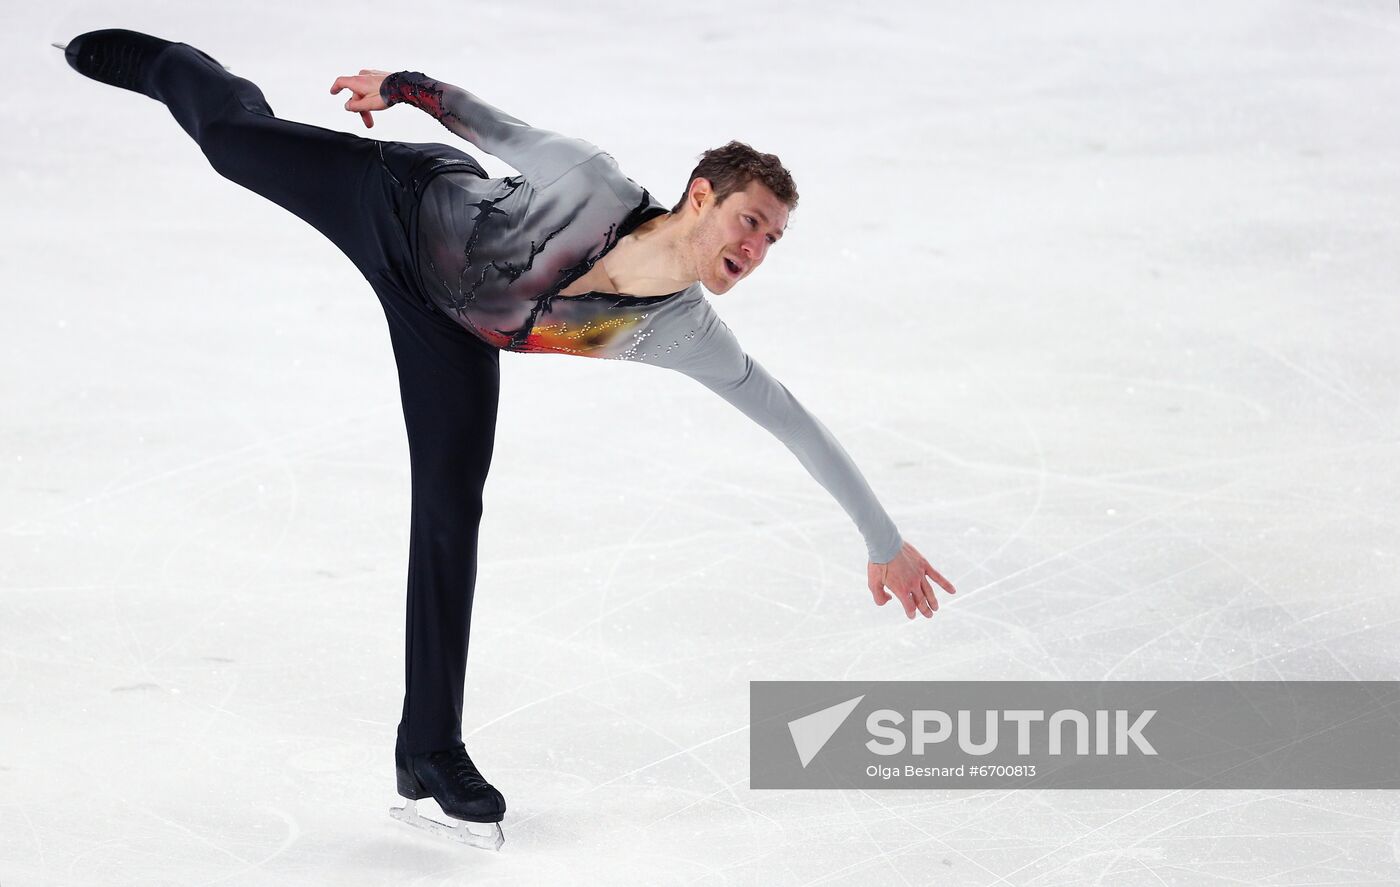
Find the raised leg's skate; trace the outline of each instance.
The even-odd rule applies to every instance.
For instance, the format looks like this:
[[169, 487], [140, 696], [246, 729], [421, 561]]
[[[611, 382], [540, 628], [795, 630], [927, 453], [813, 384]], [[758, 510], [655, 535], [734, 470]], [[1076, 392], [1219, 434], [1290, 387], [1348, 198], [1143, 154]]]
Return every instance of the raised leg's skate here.
[[[389, 809], [390, 815], [399, 821], [482, 849], [499, 850], [505, 839], [500, 825], [506, 809], [505, 799], [499, 791], [486, 782], [463, 748], [457, 748], [417, 755], [406, 755], [396, 750], [397, 792], [408, 800], [404, 806]], [[420, 815], [415, 801], [432, 797], [454, 823], [445, 823]]]
[[[86, 33], [76, 36], [66, 44], [52, 43], [54, 47], [64, 51], [67, 62], [74, 70], [94, 80], [133, 91], [146, 93], [145, 82], [147, 71], [157, 56], [175, 42], [142, 33], [123, 29], [105, 29]], [[196, 50], [215, 63], [227, 68], [202, 51]]]

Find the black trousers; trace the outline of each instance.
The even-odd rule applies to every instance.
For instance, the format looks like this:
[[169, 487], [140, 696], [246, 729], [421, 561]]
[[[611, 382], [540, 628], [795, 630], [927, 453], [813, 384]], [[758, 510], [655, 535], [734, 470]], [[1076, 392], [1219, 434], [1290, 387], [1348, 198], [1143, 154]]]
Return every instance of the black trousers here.
[[150, 68], [147, 93], [165, 104], [219, 174], [294, 213], [334, 242], [366, 277], [384, 309], [396, 361], [411, 463], [411, 522], [406, 615], [406, 686], [397, 746], [408, 754], [444, 749], [460, 744], [463, 695], [484, 485], [492, 458], [499, 389], [499, 353], [432, 307], [414, 272], [414, 211], [426, 173], [441, 160], [469, 161], [485, 176], [471, 157], [444, 144], [380, 141], [276, 118], [259, 88], [181, 43], [164, 50]]

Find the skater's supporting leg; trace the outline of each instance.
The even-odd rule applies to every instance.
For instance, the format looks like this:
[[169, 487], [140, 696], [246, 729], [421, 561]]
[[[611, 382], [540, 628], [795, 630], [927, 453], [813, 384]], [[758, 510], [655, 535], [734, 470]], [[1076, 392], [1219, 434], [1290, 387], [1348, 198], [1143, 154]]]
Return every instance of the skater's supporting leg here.
[[462, 702], [477, 562], [477, 536], [482, 510], [482, 493], [492, 457], [499, 390], [499, 351], [455, 327], [414, 321], [412, 311], [401, 321], [394, 317], [400, 301], [381, 298], [389, 315], [411, 461], [412, 492], [406, 645], [406, 691], [397, 742], [400, 752], [414, 754], [451, 748], [461, 743]]

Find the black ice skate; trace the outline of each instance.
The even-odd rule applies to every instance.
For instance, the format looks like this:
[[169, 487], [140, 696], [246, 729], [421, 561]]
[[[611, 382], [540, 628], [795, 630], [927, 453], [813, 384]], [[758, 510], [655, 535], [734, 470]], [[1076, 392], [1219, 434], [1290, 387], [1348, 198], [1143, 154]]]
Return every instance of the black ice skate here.
[[[176, 43], [142, 33], [123, 29], [105, 29], [85, 33], [75, 37], [66, 44], [52, 43], [55, 47], [64, 50], [66, 60], [72, 68], [85, 76], [100, 82], [149, 95], [145, 87], [145, 77], [152, 63], [160, 53]], [[221, 63], [201, 51], [196, 49], [204, 57], [224, 67]]]
[[[484, 779], [464, 749], [460, 746], [453, 749], [408, 756], [396, 750], [397, 790], [408, 801], [402, 808], [390, 808], [390, 816], [408, 824], [484, 849], [499, 850], [505, 840], [500, 824], [507, 806], [503, 795]], [[418, 815], [415, 801], [432, 797], [447, 816], [460, 821], [455, 826]]]

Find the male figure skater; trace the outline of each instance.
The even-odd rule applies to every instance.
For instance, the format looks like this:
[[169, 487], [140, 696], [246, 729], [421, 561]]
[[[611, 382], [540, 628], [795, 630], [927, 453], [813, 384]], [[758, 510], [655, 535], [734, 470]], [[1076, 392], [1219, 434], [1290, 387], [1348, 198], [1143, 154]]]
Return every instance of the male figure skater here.
[[[430, 113], [456, 135], [512, 165], [520, 175], [490, 179], [471, 156], [449, 145], [375, 140], [276, 118], [259, 88], [194, 47], [127, 30], [111, 29], [82, 34], [63, 47], [69, 65], [91, 79], [144, 94], [165, 104], [220, 174], [295, 213], [333, 241], [368, 279], [385, 312], [396, 361], [410, 454], [412, 498], [406, 630], [406, 689], [396, 745], [397, 789], [409, 802], [398, 815], [421, 826], [412, 802], [431, 795], [459, 825], [456, 838], [499, 848], [506, 801], [473, 764], [461, 741], [462, 704], [483, 489], [493, 450], [501, 351], [565, 353], [648, 363], [687, 373], [777, 436], [850, 515], [867, 543], [869, 589], [878, 605], [898, 597], [909, 619], [938, 609], [932, 583], [955, 590], [900, 534], [857, 468], [828, 430], [742, 349], [701, 292], [724, 293], [753, 272], [782, 234], [798, 196], [790, 174], [777, 158], [736, 141], [705, 153], [670, 211], [620, 170], [611, 155], [587, 142], [530, 126], [461, 89], [415, 72], [366, 71], [334, 79], [330, 92], [351, 91], [345, 107], [373, 126], [373, 113], [404, 102]], [[464, 831], [466, 823], [494, 824], [483, 838]]]

